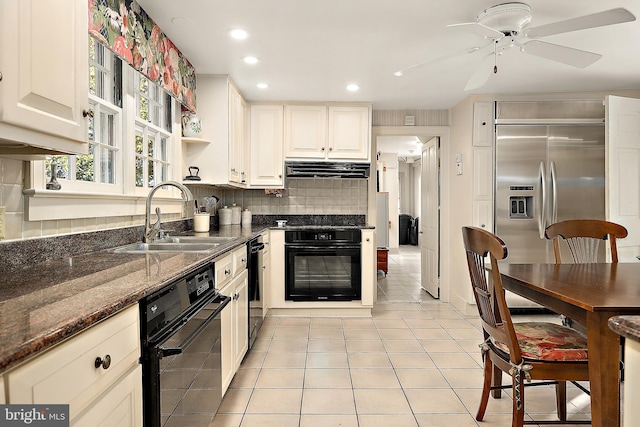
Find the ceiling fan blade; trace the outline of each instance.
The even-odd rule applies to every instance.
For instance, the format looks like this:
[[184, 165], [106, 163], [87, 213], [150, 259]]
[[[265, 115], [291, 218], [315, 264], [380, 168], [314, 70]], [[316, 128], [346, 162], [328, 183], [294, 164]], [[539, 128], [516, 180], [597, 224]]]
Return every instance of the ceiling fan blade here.
[[599, 54], [545, 42], [534, 40], [523, 44], [521, 50], [525, 53], [545, 58], [579, 68], [585, 68], [598, 60], [603, 56]]
[[424, 67], [444, 62], [448, 60], [465, 54], [469, 54], [480, 51], [493, 44], [493, 42], [480, 46], [477, 46], [453, 52], [443, 56], [426, 61], [418, 63], [402, 69], [395, 72], [394, 75], [398, 76], [402, 76], [405, 72], [417, 68]]
[[633, 21], [637, 18], [630, 12], [623, 8], [617, 8], [609, 10], [566, 20], [530, 28], [524, 31], [524, 35], [529, 38], [537, 38], [557, 34], [610, 25]]
[[474, 23], [469, 23], [451, 24], [446, 26], [449, 28], [459, 28], [483, 38], [490, 39], [500, 39], [504, 37], [503, 33], [490, 27], [486, 26], [482, 24], [473, 22]]
[[472, 75], [466, 85], [464, 89], [466, 91], [470, 91], [484, 86], [487, 82], [490, 76], [493, 72], [493, 60], [495, 54], [491, 53], [484, 58], [476, 70]]

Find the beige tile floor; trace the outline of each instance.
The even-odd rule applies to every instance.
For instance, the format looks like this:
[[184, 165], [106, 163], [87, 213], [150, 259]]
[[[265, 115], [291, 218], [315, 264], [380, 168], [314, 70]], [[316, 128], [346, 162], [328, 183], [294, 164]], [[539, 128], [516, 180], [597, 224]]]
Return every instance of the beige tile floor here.
[[[466, 317], [450, 305], [431, 298], [420, 286], [419, 252], [417, 247], [403, 246], [389, 253], [389, 276], [378, 280], [378, 301], [374, 307], [372, 318], [305, 318], [267, 317], [255, 345], [246, 356], [210, 427], [329, 427], [333, 426], [366, 427], [509, 426], [511, 418], [511, 398], [508, 390], [500, 400], [491, 399], [484, 422], [477, 423], [474, 418], [479, 400], [482, 381], [481, 359], [478, 344], [481, 340], [478, 317]], [[538, 419], [555, 419], [554, 391], [549, 385], [527, 389], [526, 396], [527, 417]], [[570, 418], [584, 419], [589, 417], [589, 398], [574, 387], [568, 391]], [[557, 321], [557, 317], [545, 315], [543, 319]]]

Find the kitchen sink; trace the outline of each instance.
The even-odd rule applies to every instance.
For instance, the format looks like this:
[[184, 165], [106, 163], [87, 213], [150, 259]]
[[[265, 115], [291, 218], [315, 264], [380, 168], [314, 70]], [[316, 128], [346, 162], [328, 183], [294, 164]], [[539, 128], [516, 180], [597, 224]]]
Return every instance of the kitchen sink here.
[[159, 243], [163, 243], [190, 244], [209, 244], [213, 243], [218, 245], [236, 239], [236, 237], [204, 236], [172, 236], [161, 240], [160, 239]]
[[221, 243], [210, 241], [205, 243], [199, 242], [170, 242], [143, 243], [135, 243], [113, 249], [113, 252], [118, 253], [146, 253], [179, 252], [199, 252], [204, 253], [211, 252]]

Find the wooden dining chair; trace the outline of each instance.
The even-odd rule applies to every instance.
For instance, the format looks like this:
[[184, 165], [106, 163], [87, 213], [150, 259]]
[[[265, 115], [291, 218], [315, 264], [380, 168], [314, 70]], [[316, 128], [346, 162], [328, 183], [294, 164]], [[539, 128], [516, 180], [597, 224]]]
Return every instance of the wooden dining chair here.
[[565, 241], [570, 251], [574, 263], [594, 263], [598, 262], [598, 253], [600, 243], [608, 240], [611, 252], [611, 261], [617, 263], [618, 259], [616, 239], [625, 238], [628, 233], [624, 226], [608, 221], [589, 219], [573, 219], [555, 223], [548, 226], [545, 231], [545, 235], [547, 239], [553, 240], [556, 265], [562, 263], [560, 244], [561, 239]]
[[[482, 394], [476, 420], [483, 421], [490, 394], [495, 398], [500, 398], [503, 387], [501, 380], [503, 371], [511, 376], [513, 396], [512, 427], [520, 427], [526, 424], [590, 424], [589, 421], [567, 420], [566, 403], [566, 381], [589, 381], [588, 367], [587, 338], [579, 332], [561, 325], [544, 322], [513, 323], [507, 304], [497, 261], [507, 257], [507, 247], [499, 237], [480, 228], [463, 226], [462, 231], [472, 288], [481, 321], [484, 339], [481, 346], [484, 365], [484, 380]], [[541, 380], [530, 385], [547, 385], [551, 382], [556, 384], [556, 401], [558, 421], [525, 421], [525, 381]], [[485, 260], [489, 255], [490, 269], [485, 268]]]

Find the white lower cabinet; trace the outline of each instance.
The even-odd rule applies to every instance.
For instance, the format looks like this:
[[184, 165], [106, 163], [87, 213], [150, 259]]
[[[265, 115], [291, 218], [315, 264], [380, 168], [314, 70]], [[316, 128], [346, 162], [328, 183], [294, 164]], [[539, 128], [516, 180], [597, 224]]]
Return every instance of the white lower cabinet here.
[[221, 345], [222, 377], [222, 394], [224, 396], [248, 349], [248, 272], [244, 270], [220, 291], [223, 295], [230, 296], [232, 300], [227, 307], [223, 310], [221, 318]]
[[226, 265], [229, 259], [232, 260], [231, 270], [235, 273], [224, 287], [216, 286], [221, 294], [233, 298], [222, 312], [221, 317], [221, 348], [222, 382], [222, 395], [224, 396], [248, 349], [248, 333], [249, 317], [248, 294], [248, 273], [246, 267], [246, 247], [242, 246], [236, 249], [230, 254], [215, 260], [216, 272], [218, 263]]
[[374, 296], [374, 291], [377, 286], [377, 253], [375, 245], [375, 230], [371, 229], [362, 229], [361, 234], [361, 298], [363, 306], [373, 306]]
[[136, 304], [69, 339], [9, 372], [4, 376], [8, 386], [7, 402], [13, 404], [70, 404], [70, 426], [142, 426], [142, 377], [140, 363], [140, 330], [138, 305]]

